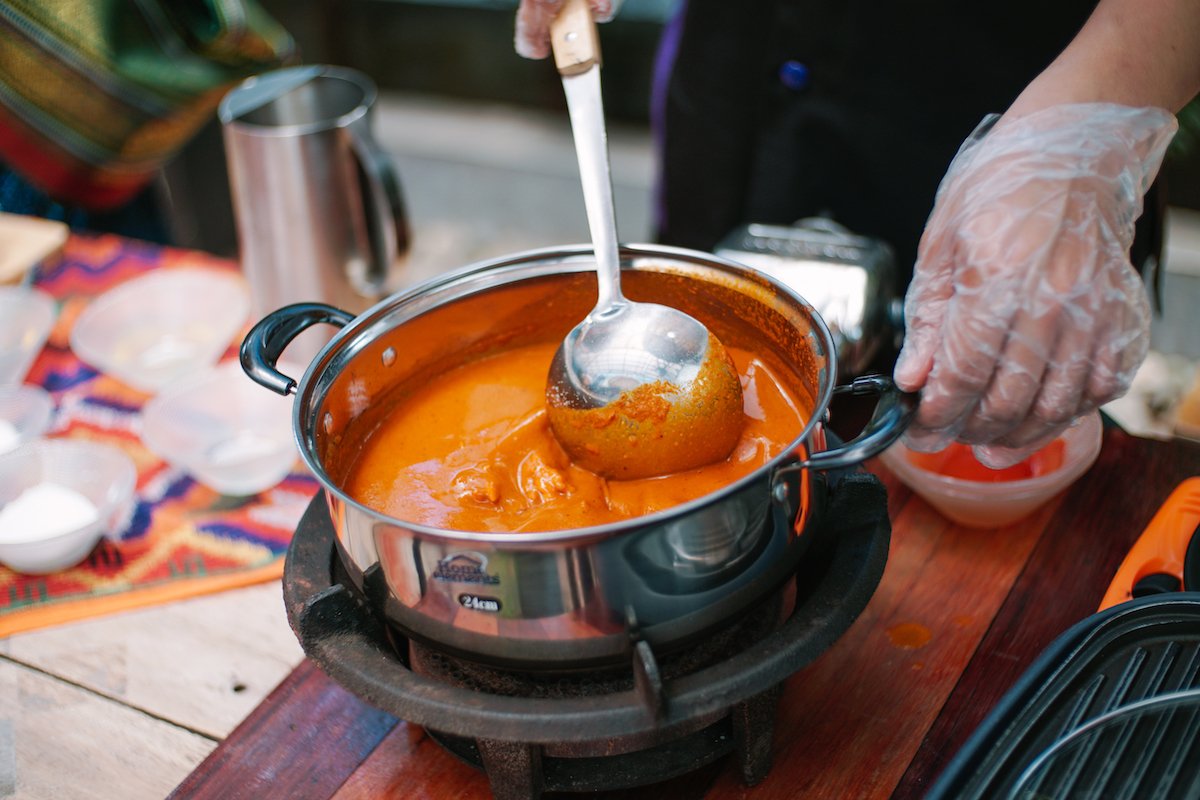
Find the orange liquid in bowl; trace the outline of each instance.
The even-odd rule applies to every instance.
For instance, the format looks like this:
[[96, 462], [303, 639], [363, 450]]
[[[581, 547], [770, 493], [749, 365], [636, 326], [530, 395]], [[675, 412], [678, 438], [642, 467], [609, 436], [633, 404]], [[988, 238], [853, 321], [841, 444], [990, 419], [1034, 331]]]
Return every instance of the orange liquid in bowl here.
[[908, 452], [908, 459], [914, 465], [926, 471], [966, 481], [993, 483], [1023, 480], [1048, 474], [1062, 467], [1065, 457], [1065, 445], [1062, 439], [1056, 439], [1018, 464], [997, 471], [980, 463], [975, 457], [970, 446], [956, 443], [936, 453]]

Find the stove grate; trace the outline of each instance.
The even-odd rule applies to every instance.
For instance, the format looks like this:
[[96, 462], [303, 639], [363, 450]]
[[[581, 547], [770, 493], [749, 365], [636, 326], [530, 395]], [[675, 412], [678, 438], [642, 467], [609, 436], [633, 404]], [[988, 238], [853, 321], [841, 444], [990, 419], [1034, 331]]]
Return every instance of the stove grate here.
[[785, 680], [825, 651], [861, 613], [882, 577], [890, 535], [885, 488], [873, 475], [857, 473], [842, 477], [831, 490], [825, 529], [818, 538], [828, 546], [806, 554], [794, 581], [732, 625], [710, 635], [694, 649], [657, 656], [645, 641], [633, 640], [631, 667], [614, 673], [554, 675], [515, 673], [466, 661], [413, 642], [377, 617], [349, 579], [340, 576], [331, 523], [319, 497], [298, 527], [285, 565], [284, 592], [289, 619], [307, 655], [332, 678], [376, 707], [421, 726], [455, 755], [486, 770], [496, 800], [535, 800], [547, 791], [607, 791], [654, 783], [686, 773], [735, 752], [744, 783], [757, 784], [769, 771], [776, 706]]

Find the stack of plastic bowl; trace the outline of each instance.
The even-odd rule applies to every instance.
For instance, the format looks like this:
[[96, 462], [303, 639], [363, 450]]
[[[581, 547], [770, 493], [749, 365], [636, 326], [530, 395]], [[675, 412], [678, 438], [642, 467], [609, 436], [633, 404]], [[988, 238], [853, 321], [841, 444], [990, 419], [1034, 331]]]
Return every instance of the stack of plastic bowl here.
[[[119, 285], [92, 300], [71, 327], [70, 346], [77, 356], [97, 370], [151, 396], [140, 416], [143, 443], [163, 459], [219, 493], [237, 495], [255, 494], [279, 483], [298, 462], [292, 434], [290, 399], [273, 395], [249, 381], [235, 361], [217, 365], [248, 321], [251, 300], [244, 278], [230, 271], [198, 267], [181, 267], [153, 271]], [[32, 288], [0, 288], [0, 562], [18, 571], [41, 574], [67, 569], [89, 556], [102, 536], [120, 537], [128, 525], [138, 472], [129, 456], [116, 446], [70, 438], [42, 438], [54, 417], [54, 401], [43, 388], [20, 384], [49, 335], [55, 316], [55, 303], [49, 295]], [[285, 368], [300, 374], [304, 367], [292, 364]]]
[[155, 271], [121, 284], [92, 300], [72, 327], [69, 344], [77, 356], [95, 368], [145, 392], [153, 394], [178, 379], [216, 363], [245, 324], [250, 310], [249, 292], [244, 279], [232, 272], [203, 268], [183, 267]]
[[[235, 496], [255, 494], [276, 485], [292, 470], [298, 457], [291, 426], [292, 399], [268, 392], [248, 379], [237, 362], [229, 361], [172, 383], [147, 403], [142, 413], [142, 438], [147, 446], [166, 461], [190, 474], [203, 484], [220, 493]], [[283, 365], [286, 374], [302, 374], [303, 367]]]
[[78, 319], [71, 332], [71, 347], [83, 361], [152, 396], [141, 412], [141, 439], [158, 456], [220, 494], [248, 495], [268, 489], [284, 478], [296, 463], [297, 453], [291, 434], [291, 401], [260, 389], [246, 377], [235, 362], [217, 363], [247, 322], [250, 306], [249, 290], [243, 278], [235, 273], [205, 268], [184, 267], [155, 271], [121, 284], [93, 300]]

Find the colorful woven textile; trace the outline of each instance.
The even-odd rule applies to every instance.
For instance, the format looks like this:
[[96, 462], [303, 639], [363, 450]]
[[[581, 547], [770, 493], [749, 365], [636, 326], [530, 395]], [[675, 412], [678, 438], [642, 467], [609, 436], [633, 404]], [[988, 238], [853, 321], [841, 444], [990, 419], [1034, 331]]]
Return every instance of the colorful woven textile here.
[[222, 94], [235, 82], [290, 60], [294, 47], [291, 38], [252, 0], [8, 0], [0, 5], [0, 159], [52, 198], [96, 209], [114, 208], [129, 200], [148, 183], [162, 164], [180, 150], [213, 114]]
[[0, 635], [277, 578], [281, 573], [284, 554], [299, 518], [319, 487], [300, 463], [279, 486], [255, 496], [234, 498], [220, 495], [160, 460], [139, 440], [140, 410], [149, 396], [85, 365], [69, 350], [70, 327], [91, 298], [120, 282], [152, 270], [186, 266], [225, 271], [235, 269], [232, 263], [199, 253], [161, 248], [113, 236], [69, 238], [61, 261], [43, 267], [35, 284], [61, 301], [61, 311], [53, 333], [25, 380], [48, 389], [56, 401], [56, 418], [50, 436], [86, 438], [117, 446], [131, 457], [138, 470], [135, 506], [128, 526], [118, 541], [104, 540], [82, 565], [48, 576], [23, 575], [0, 566]]

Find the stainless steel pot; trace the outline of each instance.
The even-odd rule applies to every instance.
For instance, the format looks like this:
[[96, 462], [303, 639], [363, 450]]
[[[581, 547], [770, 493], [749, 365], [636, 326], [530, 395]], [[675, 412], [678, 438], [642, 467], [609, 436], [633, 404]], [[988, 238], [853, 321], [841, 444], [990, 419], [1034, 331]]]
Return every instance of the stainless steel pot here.
[[[258, 383], [283, 394], [295, 392], [294, 429], [302, 457], [324, 487], [344, 566], [375, 607], [406, 634], [468, 657], [527, 668], [580, 667], [627, 661], [634, 641], [644, 639], [661, 652], [690, 641], [749, 607], [792, 573], [809, 543], [809, 520], [821, 509], [821, 471], [854, 465], [880, 452], [900, 436], [916, 405], [885, 378], [872, 376], [835, 389], [836, 355], [827, 326], [809, 304], [766, 275], [707, 254], [658, 246], [622, 247], [623, 286], [631, 299], [670, 304], [702, 320], [725, 344], [753, 351], [787, 379], [805, 407], [807, 425], [785, 452], [763, 467], [715, 493], [659, 513], [604, 526], [542, 533], [490, 533], [441, 530], [388, 517], [356, 502], [341, 489], [358, 448], [398, 396], [451, 367], [495, 351], [538, 341], [559, 341], [595, 303], [594, 261], [589, 249], [578, 247], [532, 251], [476, 265], [391, 297], [357, 317], [322, 304], [293, 304], [266, 317], [246, 336], [241, 353], [243, 368]], [[834, 391], [879, 393], [875, 414], [860, 436], [843, 446], [827, 450], [823, 426]], [[299, 332], [322, 322], [342, 327], [298, 381], [274, 368], [282, 351]]]

